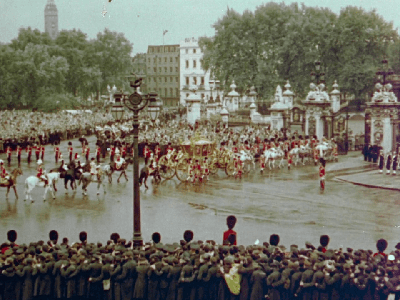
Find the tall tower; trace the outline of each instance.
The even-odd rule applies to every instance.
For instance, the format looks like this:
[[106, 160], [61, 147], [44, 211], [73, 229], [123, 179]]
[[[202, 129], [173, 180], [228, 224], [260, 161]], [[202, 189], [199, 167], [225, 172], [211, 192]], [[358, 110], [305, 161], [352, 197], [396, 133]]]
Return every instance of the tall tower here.
[[58, 34], [58, 11], [56, 6], [54, 0], [48, 0], [45, 9], [44, 13], [45, 15], [45, 32], [49, 34], [52, 39], [56, 38]]

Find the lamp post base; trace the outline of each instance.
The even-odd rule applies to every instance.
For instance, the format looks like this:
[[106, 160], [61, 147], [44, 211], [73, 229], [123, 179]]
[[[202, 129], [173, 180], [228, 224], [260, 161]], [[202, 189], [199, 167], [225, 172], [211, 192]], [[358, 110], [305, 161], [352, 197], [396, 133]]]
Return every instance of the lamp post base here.
[[143, 240], [141, 234], [134, 234], [134, 236], [132, 240], [133, 246], [134, 248], [138, 248], [143, 246]]

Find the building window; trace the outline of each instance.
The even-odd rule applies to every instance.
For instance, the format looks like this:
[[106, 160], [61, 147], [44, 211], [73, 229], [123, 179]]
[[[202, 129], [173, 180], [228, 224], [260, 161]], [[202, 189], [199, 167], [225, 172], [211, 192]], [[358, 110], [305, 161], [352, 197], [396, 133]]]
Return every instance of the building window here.
[[201, 99], [204, 99], [204, 93], [201, 94]]
[[178, 57], [175, 57], [175, 62], [178, 62]]
[[197, 79], [198, 78], [194, 77], [193, 78], [194, 85], [197, 85]]
[[151, 60], [149, 57], [148, 60], [149, 64]]
[[189, 60], [186, 60], [186, 68], [189, 68]]
[[174, 68], [176, 69], [176, 72], [178, 72], [178, 67]]
[[186, 77], [186, 85], [189, 85], [189, 77]]
[[170, 57], [170, 62], [173, 62], [173, 57]]
[[159, 63], [161, 63], [161, 58], [159, 58]]
[[159, 71], [161, 74], [162, 71], [161, 67], [159, 67]]
[[176, 78], [176, 82], [178, 82], [179, 78], [178, 80], [178, 77], [174, 77]]
[[179, 91], [177, 87], [175, 90], [176, 97], [177, 96], [179, 95]]
[[159, 77], [159, 81], [161, 84], [162, 79], [163, 78]]
[[186, 97], [189, 97], [189, 93], [186, 93]]
[[187, 50], [189, 49], [186, 49], [186, 53], [187, 55], [189, 51]]
[[167, 77], [165, 77], [165, 82], [167, 82]]
[[165, 57], [165, 62], [167, 62], [167, 57]]
[[167, 88], [165, 88], [165, 96], [167, 96]]
[[156, 58], [154, 56], [153, 61], [155, 64], [156, 62]]
[[165, 72], [167, 72], [167, 67], [164, 67]]
[[201, 85], [204, 85], [204, 77], [201, 77]]
[[156, 73], [157, 72], [157, 68], [155, 66], [154, 68], [154, 72]]
[[196, 49], [193, 49], [193, 53], [195, 54], [196, 53]]
[[173, 88], [170, 88], [170, 96], [173, 96]]
[[193, 68], [196, 68], [196, 60], [193, 60]]
[[171, 75], [170, 79], [170, 82], [173, 82], [173, 77]]

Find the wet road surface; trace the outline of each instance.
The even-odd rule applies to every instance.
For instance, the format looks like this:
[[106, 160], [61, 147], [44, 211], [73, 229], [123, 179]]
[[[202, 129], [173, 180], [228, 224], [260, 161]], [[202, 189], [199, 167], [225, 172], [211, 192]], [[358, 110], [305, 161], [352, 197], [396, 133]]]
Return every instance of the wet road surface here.
[[[375, 250], [376, 239], [387, 238], [391, 250], [400, 240], [400, 200], [398, 192], [385, 190], [367, 188], [337, 181], [333, 179], [340, 171], [328, 172], [335, 164], [330, 162], [327, 166], [326, 191], [322, 195], [319, 191], [317, 166], [298, 167], [291, 170], [277, 170], [267, 171], [262, 175], [254, 172], [240, 180], [229, 178], [221, 171], [205, 184], [183, 184], [176, 179], [164, 181], [158, 186], [149, 185], [149, 190], [141, 186], [142, 234], [145, 241], [149, 241], [153, 232], [160, 231], [164, 243], [179, 242], [185, 230], [190, 229], [194, 231], [195, 240], [213, 239], [222, 243], [222, 233], [226, 228], [225, 221], [227, 215], [234, 214], [239, 219], [235, 228], [238, 233], [238, 244], [251, 245], [258, 239], [261, 243], [268, 240], [271, 234], [276, 233], [280, 235], [282, 244], [288, 247], [293, 243], [303, 247], [307, 240], [317, 246], [320, 234], [329, 234], [331, 238], [330, 246], [336, 248], [340, 246]], [[75, 192], [69, 191], [66, 195], [62, 182], [58, 182], [58, 191], [54, 200], [48, 195], [46, 201], [42, 200], [44, 188], [35, 188], [32, 194], [35, 202], [24, 201], [23, 183], [27, 177], [36, 173], [34, 162], [29, 168], [24, 161], [22, 167], [24, 174], [18, 178], [18, 187], [19, 199], [10, 191], [9, 200], [5, 199], [6, 189], [0, 188], [0, 226], [1, 240], [6, 241], [6, 231], [10, 229], [18, 230], [18, 243], [28, 243], [32, 241], [47, 240], [49, 231], [54, 229], [59, 232], [60, 240], [67, 236], [71, 242], [78, 241], [79, 231], [87, 230], [89, 242], [106, 242], [112, 232], [117, 232], [124, 238], [128, 239], [132, 237], [133, 228], [132, 187], [132, 164], [128, 169], [128, 183], [122, 177], [119, 185], [116, 181], [118, 174], [114, 174], [112, 184], [106, 183], [106, 194], [96, 195], [96, 184], [91, 184], [88, 189], [88, 196], [82, 195], [81, 187]], [[47, 171], [55, 166], [52, 147], [48, 146], [45, 163]], [[9, 171], [16, 167], [15, 157], [13, 161]], [[91, 149], [95, 139], [90, 137]], [[340, 157], [341, 163], [349, 157]], [[79, 142], [74, 141], [74, 146], [78, 146]], [[66, 141], [61, 145], [66, 149]]]

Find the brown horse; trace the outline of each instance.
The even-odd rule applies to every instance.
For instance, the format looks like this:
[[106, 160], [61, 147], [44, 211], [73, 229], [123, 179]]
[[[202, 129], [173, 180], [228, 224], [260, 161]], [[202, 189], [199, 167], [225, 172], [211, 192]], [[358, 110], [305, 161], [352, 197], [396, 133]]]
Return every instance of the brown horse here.
[[17, 178], [18, 176], [23, 174], [22, 170], [19, 168], [17, 168], [12, 171], [9, 180], [5, 179], [0, 182], [0, 187], [7, 187], [7, 191], [6, 198], [8, 198], [9, 192], [11, 187], [12, 187], [15, 193], [16, 198], [18, 199], [18, 196], [16, 188]]
[[[120, 176], [118, 177], [117, 182], [119, 183], [120, 178], [124, 175], [126, 181], [128, 181], [127, 174], [126, 176], [126, 171], [128, 164], [126, 161], [120, 166], [122, 167], [118, 168], [115, 162], [111, 162], [109, 165], [106, 165], [105, 169], [104, 170], [109, 179], [110, 184], [112, 181], [112, 176], [115, 171], [119, 171], [120, 172]], [[106, 166], [110, 166], [108, 167]]]

